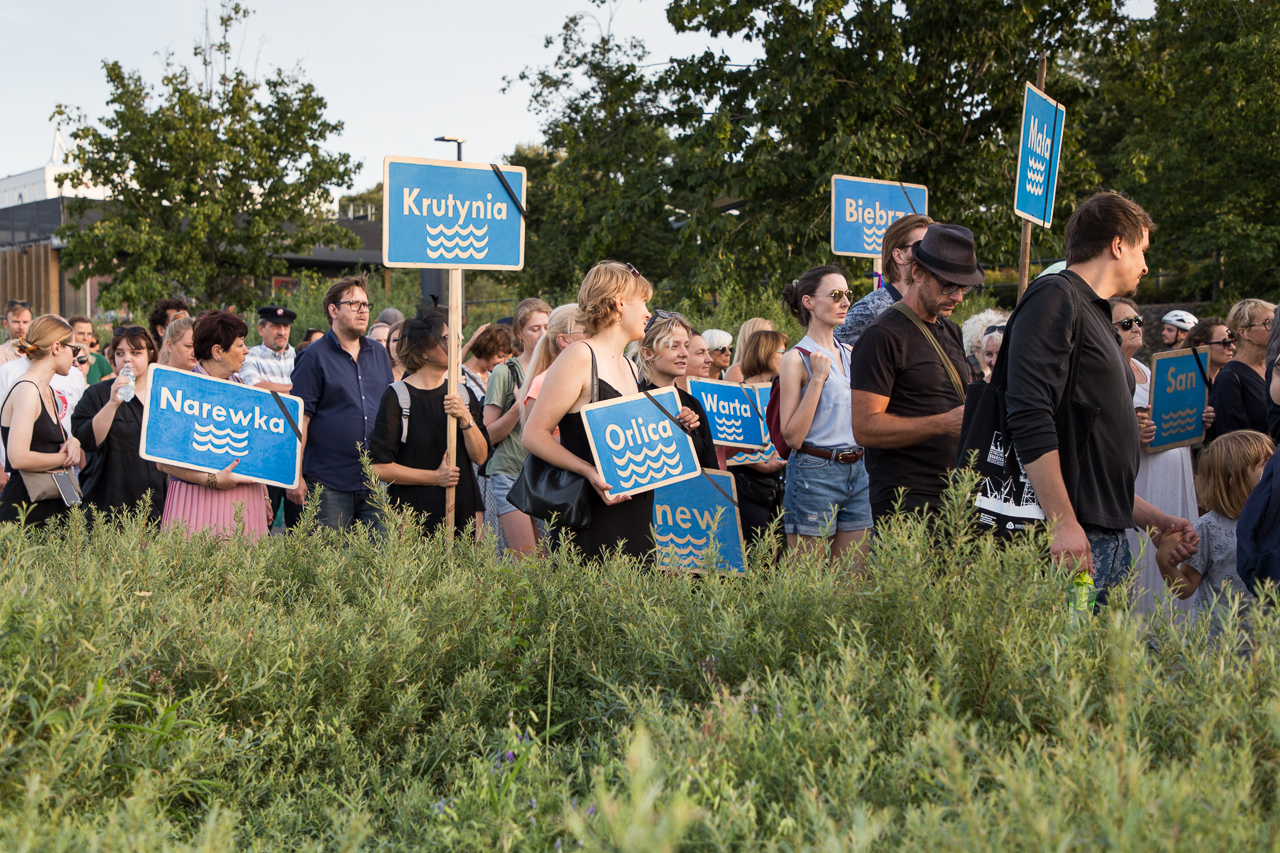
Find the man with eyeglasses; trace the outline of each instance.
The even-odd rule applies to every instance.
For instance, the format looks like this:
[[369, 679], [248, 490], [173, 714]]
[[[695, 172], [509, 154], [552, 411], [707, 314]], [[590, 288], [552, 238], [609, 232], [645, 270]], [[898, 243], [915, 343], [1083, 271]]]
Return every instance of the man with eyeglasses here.
[[83, 315], [76, 315], [69, 319], [73, 332], [75, 342], [83, 347], [82, 352], [79, 357], [85, 357], [89, 363], [86, 377], [88, 384], [92, 385], [105, 379], [115, 379], [115, 372], [105, 355], [91, 352], [90, 346], [94, 333], [93, 321], [88, 317]]
[[[302, 439], [304, 480], [285, 495], [295, 506], [304, 504], [310, 491], [321, 485], [317, 523], [342, 530], [359, 521], [381, 531], [382, 519], [363, 474], [359, 453], [367, 448], [383, 393], [394, 380], [388, 351], [364, 335], [369, 325], [370, 307], [366, 276], [348, 276], [331, 285], [321, 302], [331, 329], [298, 355], [291, 377], [293, 394], [303, 400]], [[288, 523], [296, 522], [296, 512], [286, 512]]]
[[0, 364], [12, 361], [20, 357], [16, 349], [16, 341], [25, 334], [32, 321], [32, 314], [29, 303], [25, 301], [12, 300], [7, 303], [3, 324], [7, 334], [7, 340], [0, 348]]
[[1138, 204], [1116, 193], [1100, 191], [1077, 207], [1065, 226], [1066, 270], [1038, 278], [1024, 295], [1008, 327], [1001, 359], [1008, 358], [1006, 418], [1013, 445], [1052, 531], [1051, 557], [1093, 574], [1099, 604], [1105, 604], [1110, 589], [1126, 581], [1133, 569], [1126, 530], [1135, 526], [1151, 533], [1155, 545], [1171, 527], [1184, 535], [1173, 556], [1181, 562], [1195, 552], [1196, 535], [1190, 521], [1165, 514], [1135, 494], [1141, 438], [1133, 404], [1135, 376], [1122, 352], [1108, 299], [1115, 296], [1132, 297], [1147, 270], [1145, 255], [1155, 223]]
[[900, 498], [900, 511], [932, 513], [939, 508], [948, 473], [955, 463], [964, 410], [964, 388], [968, 370], [960, 327], [948, 319], [956, 307], [985, 281], [970, 230], [958, 225], [932, 224], [912, 247], [909, 274], [911, 283], [902, 298], [866, 329], [853, 352], [851, 374], [853, 431], [859, 444], [865, 448], [872, 514], [876, 524], [893, 512]]

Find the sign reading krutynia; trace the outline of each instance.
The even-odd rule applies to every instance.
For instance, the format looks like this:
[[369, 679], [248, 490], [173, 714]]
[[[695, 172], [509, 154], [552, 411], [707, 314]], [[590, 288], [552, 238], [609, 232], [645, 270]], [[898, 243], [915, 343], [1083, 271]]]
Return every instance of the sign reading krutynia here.
[[1055, 199], [1060, 150], [1065, 119], [1065, 107], [1048, 97], [1028, 82], [1025, 88], [1015, 203], [1015, 211], [1018, 216], [1045, 227], [1051, 224]]
[[597, 470], [611, 487], [610, 496], [627, 496], [701, 476], [701, 470], [691, 438], [655, 405], [654, 400], [674, 417], [680, 411], [681, 405], [675, 387], [651, 390], [652, 399], [642, 393], [584, 406], [581, 412]]
[[525, 168], [501, 165], [502, 181], [491, 165], [389, 156], [384, 159], [383, 238], [383, 261], [387, 267], [443, 268], [520, 270], [524, 262], [525, 217], [521, 215], [527, 184]]
[[1154, 357], [1150, 382], [1150, 415], [1156, 427], [1156, 436], [1146, 449], [1147, 454], [1198, 443], [1204, 439], [1203, 415], [1207, 402], [1208, 389], [1202, 371], [1207, 369], [1209, 348], [1205, 346], [1200, 348], [1157, 353]]
[[[703, 469], [704, 477], [674, 486], [664, 486], [655, 491], [654, 510], [655, 543], [659, 552], [659, 566], [663, 568], [698, 571], [716, 571], [745, 572], [745, 547], [737, 501], [735, 481], [732, 474], [711, 469]], [[708, 478], [713, 478], [720, 488], [716, 488]]]
[[148, 395], [143, 420], [139, 456], [152, 461], [174, 464], [207, 472], [218, 472], [235, 460], [240, 460], [234, 472], [269, 485], [295, 488], [300, 474], [301, 442], [293, 427], [301, 422], [304, 403], [298, 398], [155, 364], [149, 366]]
[[895, 221], [911, 213], [928, 215], [928, 190], [924, 185], [833, 175], [832, 180], [832, 209], [831, 240], [832, 252], [838, 255], [874, 258], [881, 258], [883, 238], [886, 228]]
[[689, 391], [701, 404], [706, 414], [714, 443], [718, 445], [752, 448], [763, 447], [767, 440], [767, 428], [762, 419], [763, 410], [758, 406], [757, 386], [700, 378], [689, 378]]

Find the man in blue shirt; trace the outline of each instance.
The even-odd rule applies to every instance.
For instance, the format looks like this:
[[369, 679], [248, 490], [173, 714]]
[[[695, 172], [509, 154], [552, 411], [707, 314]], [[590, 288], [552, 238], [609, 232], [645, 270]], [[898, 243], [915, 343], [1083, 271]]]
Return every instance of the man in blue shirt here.
[[304, 402], [302, 423], [303, 483], [286, 495], [295, 505], [304, 503], [311, 488], [322, 486], [317, 522], [341, 530], [357, 521], [381, 529], [381, 515], [364, 478], [359, 455], [366, 449], [383, 394], [394, 379], [388, 352], [364, 335], [369, 323], [370, 306], [365, 276], [348, 276], [331, 285], [322, 303], [332, 328], [298, 355], [292, 375], [292, 393]]

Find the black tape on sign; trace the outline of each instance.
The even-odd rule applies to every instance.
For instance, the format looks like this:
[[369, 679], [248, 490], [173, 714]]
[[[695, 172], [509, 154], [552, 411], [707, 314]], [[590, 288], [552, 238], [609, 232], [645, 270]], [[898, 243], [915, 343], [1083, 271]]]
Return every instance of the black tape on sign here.
[[278, 392], [272, 390], [271, 393], [274, 399], [292, 430], [298, 440], [302, 440], [300, 429], [285, 405], [281, 397]]
[[523, 218], [527, 221], [527, 214], [520, 200], [509, 183], [505, 176], [496, 164], [490, 164], [492, 169], [499, 179], [512, 201]]

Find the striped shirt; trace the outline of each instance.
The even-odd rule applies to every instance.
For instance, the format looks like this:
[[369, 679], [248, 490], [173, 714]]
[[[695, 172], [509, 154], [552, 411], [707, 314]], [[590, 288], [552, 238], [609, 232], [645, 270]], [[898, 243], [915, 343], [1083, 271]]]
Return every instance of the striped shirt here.
[[283, 385], [291, 385], [296, 352], [293, 346], [288, 346], [281, 352], [277, 353], [264, 344], [259, 344], [249, 350], [239, 374], [241, 380], [245, 385], [253, 386], [262, 381]]

